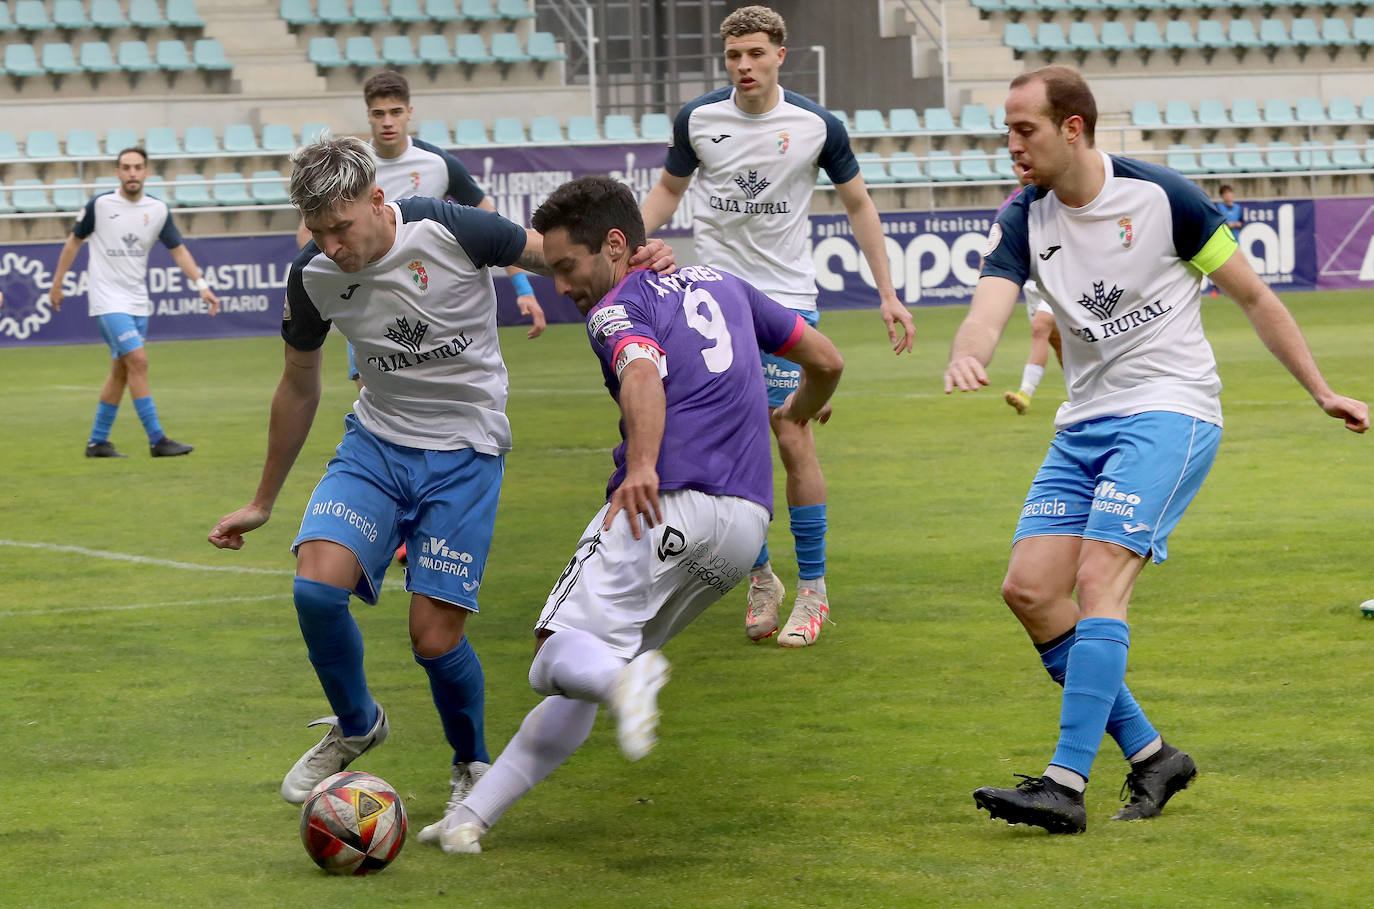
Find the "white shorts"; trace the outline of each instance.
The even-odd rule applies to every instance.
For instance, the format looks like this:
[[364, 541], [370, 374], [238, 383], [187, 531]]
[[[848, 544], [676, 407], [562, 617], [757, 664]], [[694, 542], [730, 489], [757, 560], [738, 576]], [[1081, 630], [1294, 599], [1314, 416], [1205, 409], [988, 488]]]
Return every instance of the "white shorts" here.
[[763, 544], [769, 520], [768, 510], [754, 502], [738, 497], [709, 495], [695, 490], [660, 491], [661, 523], [635, 541], [624, 513], [617, 515], [609, 532], [601, 529], [608, 506], [604, 506], [585, 529], [576, 551], [550, 593], [535, 631], [578, 629], [593, 634], [627, 660], [643, 652], [659, 648], [747, 576]]
[[1040, 312], [1053, 313], [1052, 309], [1034, 281], [1028, 281], [1022, 286], [1029, 320], [1034, 321], [1035, 315]]

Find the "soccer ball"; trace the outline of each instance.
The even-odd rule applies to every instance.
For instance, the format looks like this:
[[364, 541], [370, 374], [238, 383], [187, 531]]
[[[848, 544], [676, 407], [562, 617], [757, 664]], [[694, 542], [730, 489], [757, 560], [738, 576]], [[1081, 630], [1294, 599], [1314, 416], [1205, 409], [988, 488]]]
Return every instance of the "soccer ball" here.
[[300, 825], [301, 838], [307, 852], [320, 868], [334, 875], [364, 875], [380, 871], [396, 858], [403, 846], [407, 827], [407, 818], [401, 798], [392, 787], [379, 778], [365, 773], [345, 771], [330, 777], [317, 786], [303, 806]]

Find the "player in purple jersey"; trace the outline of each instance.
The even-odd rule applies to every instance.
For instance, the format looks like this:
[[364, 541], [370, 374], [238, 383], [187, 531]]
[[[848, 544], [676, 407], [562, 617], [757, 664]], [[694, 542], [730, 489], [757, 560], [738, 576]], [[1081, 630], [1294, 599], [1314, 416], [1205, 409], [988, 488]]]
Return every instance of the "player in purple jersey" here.
[[536, 627], [536, 653], [529, 675], [532, 687], [546, 698], [529, 714], [508, 746], [463, 802], [420, 834], [421, 841], [438, 841], [447, 852], [481, 852], [480, 839], [507, 809], [570, 756], [589, 735], [599, 704], [606, 704], [616, 716], [620, 747], [631, 761], [643, 757], [656, 743], [657, 695], [670, 669], [658, 648], [746, 576], [764, 538], [772, 504], [769, 414], [759, 352], [784, 353], [801, 367], [801, 382], [777, 412], [799, 425], [825, 418], [843, 363], [834, 346], [801, 318], [732, 275], [699, 265], [668, 277], [630, 268], [630, 252], [644, 241], [644, 225], [630, 189], [608, 177], [588, 176], [563, 185], [534, 214], [532, 224], [544, 237], [544, 250], [559, 291], [573, 299], [582, 313], [609, 390], [620, 406], [622, 438], [604, 506], [592, 520], [549, 597]]

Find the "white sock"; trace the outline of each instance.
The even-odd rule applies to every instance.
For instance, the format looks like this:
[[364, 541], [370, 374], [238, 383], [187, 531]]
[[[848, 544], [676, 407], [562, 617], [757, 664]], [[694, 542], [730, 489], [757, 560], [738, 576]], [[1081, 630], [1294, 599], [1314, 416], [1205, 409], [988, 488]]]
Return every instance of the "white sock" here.
[[771, 560], [755, 568], [750, 568], [749, 576], [751, 581], [757, 577], [766, 577], [772, 574]]
[[809, 588], [819, 595], [822, 600], [827, 600], [825, 580], [824, 576], [810, 579], [798, 579], [798, 590], [805, 588]]
[[1128, 761], [1133, 764], [1139, 763], [1152, 757], [1160, 751], [1162, 747], [1162, 736], [1157, 735], [1151, 742], [1132, 755], [1128, 756]]
[[1087, 780], [1082, 776], [1071, 770], [1055, 765], [1049, 765], [1043, 776], [1061, 785], [1080, 793], [1085, 791]]
[[576, 751], [588, 736], [593, 726], [598, 707], [594, 702], [555, 696], [546, 698], [527, 715], [517, 732], [492, 766], [478, 781], [459, 809], [458, 824], [476, 819], [485, 829], [491, 827], [507, 810]]
[[1027, 363], [1024, 368], [1021, 383], [1020, 391], [1030, 397], [1034, 394], [1043, 376], [1045, 370], [1044, 366]]
[[544, 641], [532, 664], [529, 675], [530, 684], [536, 693], [548, 696], [559, 695], [591, 702], [609, 703], [620, 672], [628, 662], [593, 634], [577, 629], [558, 630]]

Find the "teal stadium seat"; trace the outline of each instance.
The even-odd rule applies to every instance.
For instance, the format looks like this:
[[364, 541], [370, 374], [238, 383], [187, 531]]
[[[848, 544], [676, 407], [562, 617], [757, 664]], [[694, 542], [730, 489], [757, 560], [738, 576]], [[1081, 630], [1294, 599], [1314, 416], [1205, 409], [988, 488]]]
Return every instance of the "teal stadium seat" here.
[[647, 141], [669, 141], [672, 137], [672, 122], [668, 115], [663, 113], [646, 113], [641, 116], [639, 126], [641, 136]]
[[882, 134], [887, 132], [887, 126], [881, 112], [875, 109], [857, 109], [854, 114], [854, 133], [859, 135], [868, 134]]
[[1133, 104], [1131, 111], [1132, 125], [1145, 130], [1162, 128], [1164, 124], [1158, 104], [1151, 101], [1138, 101]]
[[461, 10], [462, 17], [467, 20], [480, 22], [493, 20], [499, 18], [492, 6], [491, 0], [463, 0]]
[[12, 133], [8, 130], [0, 131], [0, 160], [15, 160], [20, 159], [21, 155], [17, 141]]
[[1009, 22], [1004, 26], [1003, 35], [1003, 44], [1008, 47], [1018, 56], [1024, 53], [1036, 51], [1037, 47], [1035, 39], [1026, 23], [1022, 22]]
[[329, 124], [321, 122], [311, 122], [303, 125], [300, 132], [300, 141], [302, 145], [311, 144], [317, 142], [324, 136], [333, 134]]
[[24, 144], [25, 156], [30, 159], [53, 159], [63, 157], [59, 142], [55, 132], [48, 130], [34, 130], [27, 133]]
[[77, 176], [55, 179], [52, 194], [52, 203], [58, 211], [77, 212], [83, 208], [88, 198], [85, 190], [81, 188], [83, 180]]
[[1266, 148], [1264, 154], [1264, 161], [1267, 168], [1278, 171], [1297, 171], [1302, 169], [1293, 146], [1286, 142], [1272, 142]]
[[987, 152], [976, 149], [966, 149], [960, 152], [958, 170], [960, 177], [966, 180], [995, 180], [996, 176], [992, 169], [992, 164]]
[[1102, 51], [1104, 47], [1092, 23], [1085, 21], [1078, 21], [1070, 24], [1067, 34], [1067, 41], [1073, 51], [1080, 54]]
[[1340, 123], [1357, 121], [1361, 118], [1354, 102], [1351, 98], [1344, 96], [1331, 97], [1328, 103], [1327, 112], [1329, 121]]
[[525, 62], [531, 59], [520, 45], [519, 37], [511, 31], [493, 34], [491, 44], [491, 54], [498, 63], [508, 64]]
[[1135, 44], [1125, 23], [1119, 20], [1112, 20], [1102, 24], [1100, 43], [1102, 49], [1111, 52], [1117, 53], [1135, 49]]
[[317, 36], [310, 39], [307, 56], [309, 61], [322, 68], [335, 68], [347, 65], [347, 61], [343, 58], [336, 39], [332, 37]]
[[73, 50], [70, 44], [63, 42], [47, 44], [43, 46], [40, 61], [42, 68], [49, 74], [63, 75], [79, 73], [82, 69], [75, 57]]
[[130, 0], [128, 13], [131, 25], [135, 27], [149, 29], [167, 28], [168, 22], [156, 0]]
[[1009, 180], [1018, 180], [1013, 161], [1009, 154], [999, 154], [993, 159], [992, 163], [993, 171], [998, 178]]
[[14, 4], [13, 15], [13, 21], [17, 29], [25, 31], [42, 32], [51, 30], [54, 26], [48, 15], [46, 7], [42, 0], [19, 0]]
[[52, 13], [53, 23], [57, 28], [67, 30], [76, 30], [89, 27], [90, 21], [87, 15], [85, 5], [81, 0], [55, 0]]
[[1266, 124], [1273, 126], [1287, 126], [1292, 125], [1296, 122], [1293, 115], [1292, 108], [1286, 100], [1277, 98], [1270, 98], [1265, 103], [1263, 110], [1263, 118]]
[[1266, 18], [1259, 20], [1258, 39], [1261, 46], [1271, 50], [1287, 47], [1294, 47], [1297, 43], [1290, 37], [1287, 24], [1282, 20], [1275, 18]]
[[1160, 32], [1158, 25], [1153, 20], [1141, 20], [1136, 22], [1132, 28], [1131, 39], [1134, 46], [1137, 50], [1153, 51], [1167, 49], [1171, 46]]
[[10, 32], [16, 30], [8, 5], [8, 0], [0, 0], [0, 33]]
[[192, 52], [192, 58], [197, 68], [206, 71], [226, 71], [232, 69], [232, 65], [226, 58], [222, 43], [216, 38], [202, 38], [194, 41]]
[[365, 35], [357, 35], [346, 38], [343, 55], [349, 65], [361, 67], [376, 67], [382, 65], [382, 60], [372, 37]]
[[1035, 34], [1036, 45], [1040, 51], [1054, 53], [1068, 52], [1073, 49], [1061, 25], [1056, 22], [1041, 22], [1037, 27]]
[[197, 10], [194, 0], [167, 0], [166, 9], [166, 17], [170, 26], [183, 29], [202, 29], [206, 23]]
[[488, 50], [483, 36], [475, 33], [464, 33], [457, 36], [455, 42], [455, 55], [458, 63], [476, 65], [492, 63], [496, 60]]
[[195, 69], [196, 67], [187, 50], [185, 43], [179, 40], [158, 40], [156, 47], [155, 62], [160, 69], [171, 72]]
[[1197, 123], [1192, 107], [1187, 101], [1174, 100], [1166, 103], [1164, 114], [1165, 125], [1174, 129], [1184, 129], [1195, 127]]
[[[140, 145], [137, 131], [130, 128], [114, 128], [107, 131], [104, 140], [105, 155], [112, 157], [116, 155], [123, 149]], [[117, 178], [111, 178], [117, 184]]]
[[1299, 17], [1292, 20], [1290, 33], [1293, 46], [1305, 49], [1323, 46], [1324, 42], [1321, 37], [1315, 20], [1305, 17]]
[[922, 129], [917, 112], [911, 108], [896, 108], [888, 111], [888, 119], [889, 131], [894, 134], [903, 134], [908, 135], [917, 133]]
[[47, 190], [43, 188], [43, 180], [30, 178], [17, 180], [11, 184], [11, 204], [15, 211], [22, 213], [46, 213], [56, 211], [57, 207], [52, 203]]
[[1325, 124], [1328, 120], [1324, 104], [1319, 97], [1299, 97], [1295, 109], [1295, 118], [1299, 124]]
[[536, 13], [525, 0], [499, 0], [495, 11], [500, 18], [511, 20], [527, 19], [534, 18]]
[[455, 22], [462, 18], [454, 0], [425, 0], [425, 12], [426, 18], [433, 22], [442, 23]]
[[1225, 104], [1221, 101], [1216, 99], [1205, 99], [1199, 103], [1197, 111], [1197, 121], [1200, 126], [1211, 128], [1223, 128], [1230, 125], [1230, 121]]
[[526, 47], [526, 52], [530, 59], [540, 62], [552, 62], [564, 60], [565, 56], [558, 48], [553, 33], [544, 31], [530, 33]]
[[1266, 171], [1267, 167], [1258, 144], [1251, 142], [1240, 142], [1235, 145], [1234, 152], [1234, 159], [1232, 172], [1244, 172], [1253, 173]]
[[177, 156], [184, 153], [174, 128], [163, 126], [156, 126], [147, 128], [144, 140], [144, 147], [150, 156], [160, 158]]
[[1344, 19], [1328, 16], [1322, 20], [1320, 35], [1322, 44], [1334, 48], [1354, 46], [1360, 43], [1351, 35], [1347, 23]]
[[438, 66], [457, 63], [458, 59], [455, 55], [446, 37], [441, 34], [424, 34], [419, 37], [417, 45], [417, 57], [423, 64]]
[[931, 133], [952, 133], [956, 131], [956, 125], [950, 110], [941, 107], [924, 108], [922, 119], [925, 125], [925, 131]]
[[389, 22], [391, 18], [382, 0], [354, 0], [352, 10], [353, 15], [359, 23], [373, 25]]
[[120, 182], [117, 177], [108, 175], [96, 177], [94, 181], [95, 187], [94, 193], [101, 193], [118, 189]]
[[293, 151], [297, 146], [297, 141], [292, 127], [287, 124], [274, 123], [264, 125], [261, 134], [261, 144], [264, 152], [273, 153], [285, 153]]
[[1240, 127], [1261, 125], [1264, 121], [1257, 104], [1252, 98], [1236, 99], [1231, 105], [1230, 114], [1231, 121], [1234, 126]]
[[501, 117], [494, 120], [492, 132], [492, 141], [499, 145], [505, 145], [526, 144], [527, 139], [522, 121], [518, 118], [508, 117]]
[[860, 174], [866, 184], [883, 184], [893, 182], [889, 173], [879, 154], [870, 152], [864, 152], [856, 155], [860, 168]]
[[961, 179], [953, 155], [948, 150], [932, 150], [929, 154], [928, 173], [931, 180], [939, 182], [957, 181]]
[[1343, 139], [1333, 142], [1334, 147], [1331, 153], [1331, 159], [1334, 166], [1341, 169], [1363, 169], [1365, 165], [1360, 149], [1360, 144], [1354, 140]]
[[226, 125], [223, 132], [222, 147], [225, 152], [232, 153], [254, 153], [262, 151], [255, 130], [250, 124], [236, 123]]
[[556, 117], [548, 116], [533, 117], [530, 122], [529, 135], [530, 143], [548, 145], [561, 144], [564, 140], [561, 125]]
[[212, 204], [208, 186], [202, 182], [204, 178], [195, 174], [181, 174], [176, 177], [170, 189], [168, 202], [175, 207], [204, 207]]
[[1198, 24], [1196, 37], [1199, 44], [1202, 48], [1215, 50], [1229, 48], [1233, 45], [1231, 41], [1219, 19], [1201, 19]]
[[606, 116], [603, 121], [602, 128], [603, 134], [606, 139], [624, 142], [633, 142], [638, 141], [639, 137], [635, 129], [634, 121], [631, 116], [622, 114], [612, 114]]
[[211, 190], [211, 197], [216, 205], [225, 206], [244, 206], [254, 204], [242, 174], [235, 172], [223, 172], [215, 175]]
[[1231, 21], [1227, 30], [1226, 37], [1229, 44], [1235, 47], [1250, 49], [1264, 46], [1264, 42], [1257, 33], [1254, 23], [1247, 19], [1237, 18]]
[[120, 41], [117, 52], [117, 62], [121, 70], [132, 73], [140, 73], [157, 71], [158, 67], [153, 60], [147, 44], [140, 40]]
[[484, 145], [489, 144], [489, 138], [485, 125], [482, 120], [473, 118], [466, 118], [457, 121], [455, 132], [455, 141], [458, 146], [465, 146]]
[[981, 104], [967, 104], [962, 107], [960, 114], [959, 129], [966, 132], [996, 132], [997, 130], [992, 121], [991, 114], [987, 107]]
[[215, 134], [213, 127], [200, 125], [187, 126], [183, 136], [184, 149], [187, 154], [198, 155], [218, 155], [222, 150], [220, 144]]
[[447, 148], [452, 146], [452, 138], [447, 123], [443, 120], [427, 119], [419, 122], [417, 126], [416, 136], [418, 140], [426, 142], [441, 148]]
[[1164, 41], [1167, 47], [1173, 50], [1181, 51], [1202, 48], [1202, 44], [1195, 36], [1190, 22], [1179, 19], [1172, 19], [1165, 24]]
[[595, 142], [601, 139], [600, 131], [595, 118], [588, 116], [575, 116], [568, 119], [567, 127], [567, 137], [570, 142]]
[[397, 67], [420, 65], [422, 61], [416, 54], [414, 47], [409, 36], [403, 35], [388, 35], [382, 38], [381, 51], [381, 57], [386, 64]]
[[1299, 166], [1305, 170], [1332, 170], [1334, 165], [1324, 142], [1309, 140], [1305, 140], [1301, 144], [1297, 154]]
[[1220, 174], [1237, 172], [1230, 159], [1230, 153], [1225, 145], [1218, 143], [1207, 143], [1202, 146], [1199, 155], [1199, 163], [1203, 171], [1207, 173]]
[[1351, 34], [1354, 44], [1366, 51], [1374, 45], [1374, 18], [1366, 17], [1360, 17], [1352, 21]]
[[398, 22], [411, 23], [424, 22], [427, 18], [420, 0], [391, 0], [389, 9], [391, 19]]
[[316, 14], [320, 22], [327, 25], [352, 25], [358, 23], [348, 7], [348, 0], [318, 0]]
[[44, 71], [39, 61], [33, 46], [29, 44], [11, 44], [5, 47], [4, 60], [4, 69], [11, 75], [25, 78], [43, 75]]
[[1374, 95], [1367, 95], [1362, 98], [1360, 113], [1360, 117], [1365, 120], [1370, 121], [1374, 121]]
[[279, 11], [279, 17], [289, 25], [297, 28], [319, 22], [317, 17], [311, 5], [311, 0], [280, 0]]
[[254, 203], [262, 205], [284, 205], [289, 204], [290, 200], [286, 184], [281, 173], [269, 170], [252, 172], [251, 176], [254, 181], [262, 181], [266, 180], [271, 182], [254, 182], [250, 184], [249, 190]]
[[103, 157], [98, 136], [94, 130], [86, 129], [74, 129], [68, 131], [65, 144], [65, 150], [67, 158], [92, 159], [99, 159]]
[[129, 26], [129, 21], [125, 16], [118, 0], [91, 0], [90, 9], [90, 19], [93, 26], [98, 29], [108, 32]]

